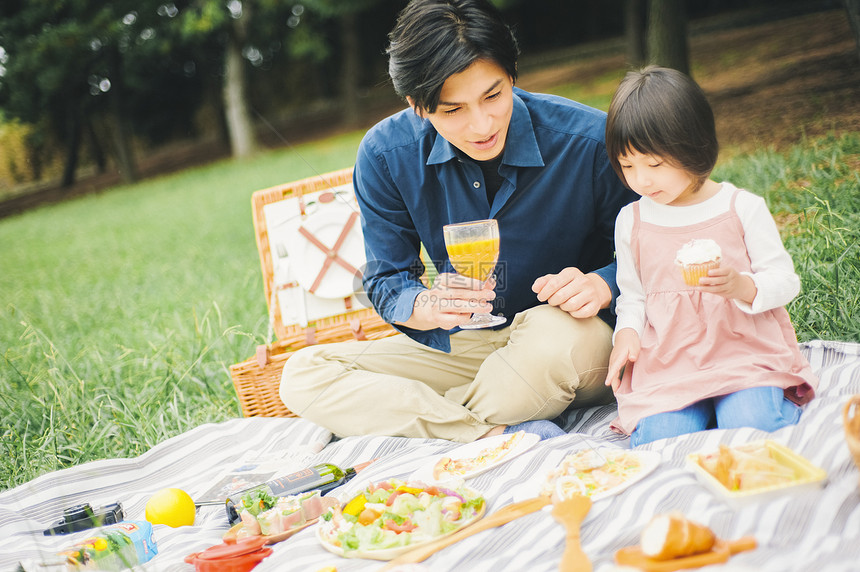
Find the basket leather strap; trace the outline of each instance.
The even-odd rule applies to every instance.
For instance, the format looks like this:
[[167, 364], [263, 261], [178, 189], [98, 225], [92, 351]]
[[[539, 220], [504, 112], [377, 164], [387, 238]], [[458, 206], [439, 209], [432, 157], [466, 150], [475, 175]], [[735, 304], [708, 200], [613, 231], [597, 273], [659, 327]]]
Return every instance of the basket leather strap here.
[[316, 328], [313, 326], [311, 326], [304, 329], [306, 340], [306, 344], [309, 346], [317, 344], [316, 335]]
[[362, 325], [360, 319], [355, 318], [350, 320], [349, 322], [354, 338], [359, 341], [363, 341], [367, 339], [365, 332], [363, 330]]
[[265, 366], [269, 364], [271, 356], [271, 350], [268, 344], [260, 345], [257, 346], [255, 354], [257, 362], [260, 368], [264, 368]]
[[350, 273], [357, 275], [359, 271], [338, 255], [339, 250], [345, 241], [348, 234], [358, 217], [358, 213], [354, 212], [350, 215], [333, 247], [329, 248], [304, 227], [299, 227], [298, 231], [310, 242], [316, 246], [326, 254], [326, 259], [312, 286], [307, 290], [311, 293], [314, 294], [332, 263], [336, 262]]

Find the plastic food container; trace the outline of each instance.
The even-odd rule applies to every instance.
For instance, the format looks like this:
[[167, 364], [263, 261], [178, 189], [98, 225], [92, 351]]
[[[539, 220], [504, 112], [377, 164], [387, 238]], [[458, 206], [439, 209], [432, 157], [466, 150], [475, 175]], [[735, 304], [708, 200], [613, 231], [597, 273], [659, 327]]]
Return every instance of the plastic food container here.
[[800, 493], [823, 486], [827, 476], [826, 472], [789, 448], [772, 440], [766, 440], [748, 444], [740, 447], [762, 445], [768, 449], [771, 458], [779, 464], [794, 471], [794, 477], [790, 482], [742, 490], [730, 490], [699, 463], [701, 457], [717, 452], [695, 453], [688, 455], [686, 460], [688, 468], [693, 471], [699, 480], [733, 507], [739, 508], [753, 502], [763, 501], [771, 499], [786, 492], [795, 493]]
[[201, 552], [190, 554], [184, 558], [186, 563], [193, 564], [196, 572], [247, 572], [251, 570], [261, 561], [272, 553], [272, 549], [264, 545], [269, 540], [265, 537], [258, 536], [244, 539], [233, 542], [225, 542], [221, 544], [212, 546]]

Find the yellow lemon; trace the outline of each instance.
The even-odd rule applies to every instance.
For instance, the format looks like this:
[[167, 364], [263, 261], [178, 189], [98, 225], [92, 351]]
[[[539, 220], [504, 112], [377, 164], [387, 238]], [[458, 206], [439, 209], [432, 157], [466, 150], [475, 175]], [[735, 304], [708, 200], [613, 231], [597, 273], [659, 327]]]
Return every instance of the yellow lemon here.
[[155, 493], [145, 505], [145, 519], [153, 524], [163, 524], [173, 527], [177, 527], [194, 524], [196, 513], [196, 509], [193, 499], [183, 490], [176, 488], [166, 488]]

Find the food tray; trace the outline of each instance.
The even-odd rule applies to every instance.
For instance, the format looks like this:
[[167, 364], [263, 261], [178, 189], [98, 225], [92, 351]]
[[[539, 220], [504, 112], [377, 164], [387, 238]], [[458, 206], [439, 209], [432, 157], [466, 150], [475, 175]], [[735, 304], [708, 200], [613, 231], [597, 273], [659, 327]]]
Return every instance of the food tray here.
[[823, 486], [827, 476], [825, 471], [785, 446], [770, 439], [752, 443], [750, 445], [762, 444], [769, 450], [771, 457], [781, 465], [791, 468], [795, 473], [795, 479], [788, 483], [737, 491], [729, 490], [715, 477], [699, 464], [699, 459], [704, 455], [713, 452], [699, 453], [694, 453], [687, 456], [687, 467], [694, 472], [699, 481], [733, 506], [740, 507], [753, 502], [768, 500], [789, 491], [796, 494]]

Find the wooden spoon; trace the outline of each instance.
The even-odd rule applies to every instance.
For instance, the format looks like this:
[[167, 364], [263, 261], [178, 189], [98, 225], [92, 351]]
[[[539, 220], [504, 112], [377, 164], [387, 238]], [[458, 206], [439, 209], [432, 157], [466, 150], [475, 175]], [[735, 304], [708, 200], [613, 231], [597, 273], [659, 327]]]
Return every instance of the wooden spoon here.
[[450, 535], [428, 543], [406, 553], [392, 560], [379, 571], [388, 570], [402, 564], [422, 562], [438, 551], [467, 537], [482, 531], [502, 525], [518, 518], [537, 511], [550, 503], [550, 498], [546, 496], [539, 497], [511, 504], [500, 509], [491, 515], [479, 520], [468, 526], [457, 531]]
[[559, 567], [560, 572], [591, 572], [593, 568], [589, 559], [581, 547], [580, 538], [580, 527], [591, 507], [592, 502], [589, 497], [581, 495], [574, 495], [568, 498], [553, 503], [552, 516], [565, 527], [567, 533], [565, 547]]

